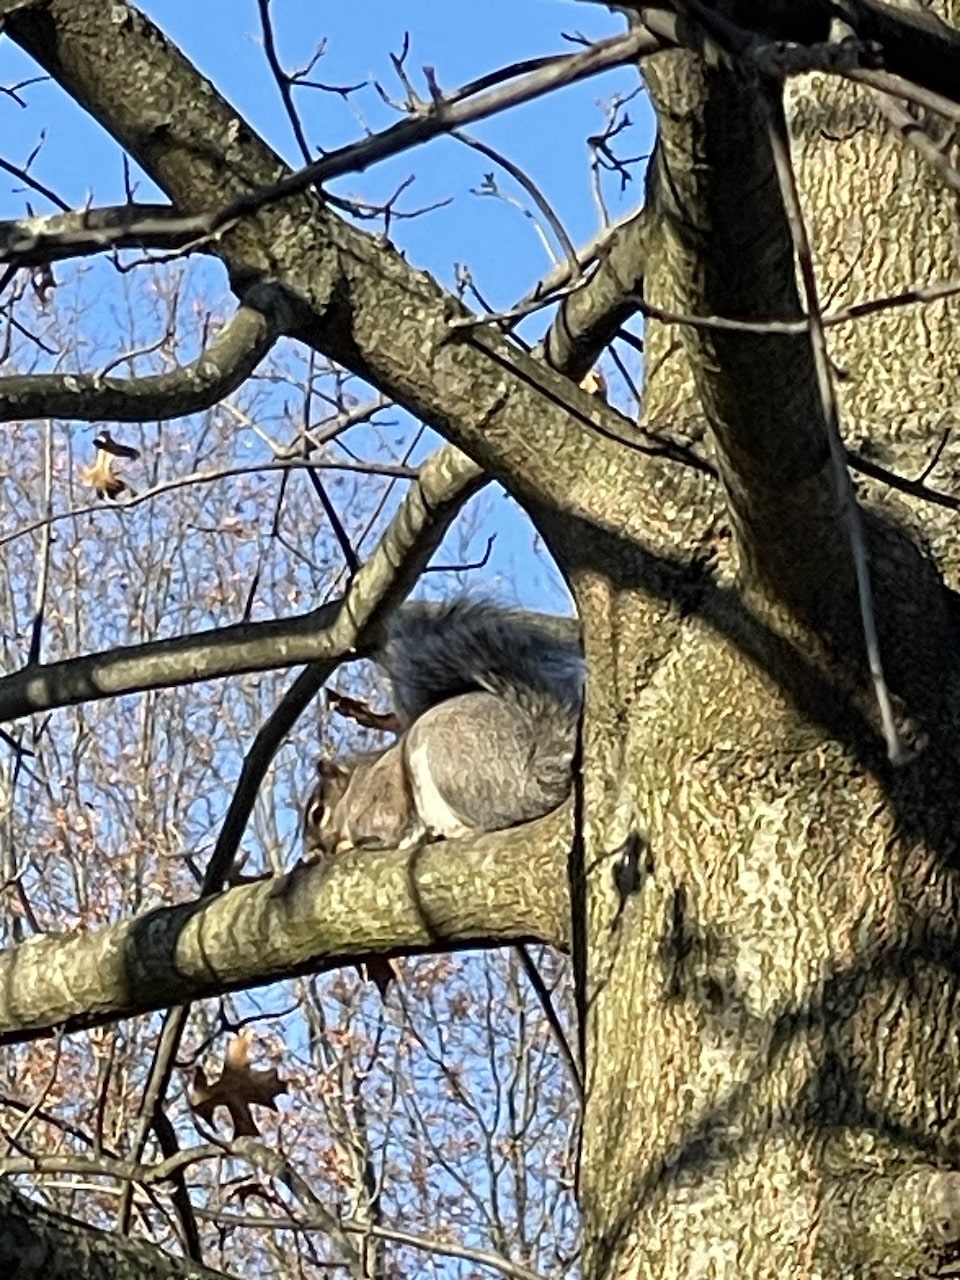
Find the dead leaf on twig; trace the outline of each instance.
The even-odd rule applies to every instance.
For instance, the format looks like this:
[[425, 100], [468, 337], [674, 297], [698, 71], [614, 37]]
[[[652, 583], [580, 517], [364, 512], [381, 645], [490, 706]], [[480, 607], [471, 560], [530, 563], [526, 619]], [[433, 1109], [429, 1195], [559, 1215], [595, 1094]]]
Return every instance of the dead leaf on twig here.
[[114, 501], [124, 492], [128, 492], [132, 498], [136, 491], [114, 470], [117, 458], [138, 459], [140, 455], [138, 450], [114, 441], [107, 431], [102, 431], [92, 440], [97, 452], [92, 464], [80, 468], [78, 474], [81, 482], [92, 487], [101, 499], [107, 498]]
[[367, 703], [334, 690], [326, 690], [327, 705], [340, 715], [353, 721], [362, 727], [383, 732], [399, 733], [403, 726], [394, 712], [376, 712]]
[[402, 976], [399, 964], [396, 960], [381, 956], [371, 956], [367, 960], [357, 963], [356, 968], [362, 980], [373, 982], [380, 994], [381, 1000], [385, 1000], [389, 988], [393, 981], [402, 981]]
[[602, 373], [597, 369], [592, 369], [584, 376], [579, 385], [581, 389], [592, 395], [596, 395], [605, 400], [607, 396], [607, 386], [606, 381]]
[[234, 1137], [259, 1136], [259, 1131], [250, 1109], [251, 1105], [264, 1106], [276, 1112], [276, 1096], [287, 1092], [287, 1086], [275, 1069], [256, 1069], [249, 1065], [252, 1032], [244, 1031], [229, 1042], [225, 1051], [223, 1068], [219, 1079], [209, 1082], [201, 1066], [195, 1068], [189, 1094], [189, 1104], [195, 1114], [215, 1128], [213, 1116], [218, 1105], [227, 1107], [233, 1123]]

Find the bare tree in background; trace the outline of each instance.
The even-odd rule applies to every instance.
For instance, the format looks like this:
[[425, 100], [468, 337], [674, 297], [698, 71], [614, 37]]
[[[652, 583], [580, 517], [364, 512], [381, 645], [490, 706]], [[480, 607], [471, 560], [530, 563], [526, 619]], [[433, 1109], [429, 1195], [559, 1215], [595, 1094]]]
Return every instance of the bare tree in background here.
[[[433, 1251], [516, 1276], [571, 1269], [569, 1193], [577, 1176], [585, 1277], [947, 1275], [960, 1246], [957, 972], [958, 794], [952, 324], [960, 285], [953, 128], [960, 117], [958, 12], [864, 0], [679, 0], [629, 11], [624, 33], [442, 93], [432, 72], [418, 88], [401, 58], [409, 112], [391, 128], [313, 161], [267, 26], [265, 47], [304, 156], [292, 173], [136, 9], [84, 0], [0, 0], [4, 31], [110, 132], [171, 202], [69, 211], [3, 227], [9, 324], [33, 337], [22, 267], [43, 299], [52, 262], [118, 250], [209, 253], [226, 264], [238, 309], [191, 336], [172, 293], [162, 339], [104, 372], [78, 348], [69, 373], [39, 355], [0, 383], [12, 491], [22, 494], [26, 560], [3, 581], [13, 614], [0, 699], [12, 764], [0, 1029], [8, 1043], [25, 1042], [33, 1103], [8, 1133], [7, 1172], [92, 1178], [65, 1123], [59, 1057], [86, 1058], [101, 1081], [89, 1151], [114, 1194], [83, 1198], [84, 1217], [114, 1228], [99, 1238], [6, 1186], [5, 1257], [50, 1250], [35, 1274], [182, 1273], [134, 1234], [140, 1225], [207, 1265], [380, 1275], [415, 1266], [409, 1216], [434, 1214]], [[410, 854], [368, 853], [239, 884], [236, 863], [263, 778], [321, 686], [344, 659], [369, 651], [384, 616], [412, 587], [463, 503], [493, 477], [525, 508], [570, 586], [582, 621], [590, 674], [576, 802], [527, 828]], [[324, 184], [577, 79], [639, 61], [658, 120], [644, 208], [580, 253], [536, 192], [529, 197], [566, 248], [565, 263], [507, 314], [476, 314], [405, 260], [388, 241], [357, 225], [369, 211], [332, 196]], [[269, 557], [250, 541], [263, 473], [232, 488], [233, 515], [193, 482], [145, 544], [125, 509], [113, 548], [102, 538], [52, 542], [55, 453], [39, 418], [108, 424], [140, 458], [114, 454], [108, 432], [87, 479], [131, 508], [136, 468], [181, 446], [183, 476], [200, 471], [242, 418], [267, 433], [255, 465], [305, 471], [310, 517], [282, 501]], [[491, 990], [441, 984], [450, 951], [538, 942], [571, 952], [584, 1094], [582, 1149], [574, 1161], [556, 1040], [526, 1037], [531, 995], [504, 952]], [[373, 446], [360, 465], [409, 482], [400, 503], [328, 481], [325, 431], [356, 412], [377, 423], [383, 396], [447, 441], [410, 479], [410, 459]], [[644, 316], [642, 410], [626, 417], [580, 383], [605, 350], [616, 367], [635, 316]], [[264, 1033], [257, 1064], [244, 1031], [257, 987], [280, 978], [296, 991], [312, 1037], [285, 1048]], [[391, 1022], [345, 974], [320, 993], [313, 975], [362, 959], [428, 955], [389, 999], [405, 1013]], [[46, 784], [25, 750], [73, 754], [69, 796], [37, 832], [19, 796]], [[171, 1084], [182, 1057], [199, 1126], [220, 1100], [235, 1132], [186, 1146]], [[276, 1141], [264, 1137], [290, 1054], [299, 1055], [316, 1125], [292, 1108]], [[258, 417], [258, 382], [268, 370], [298, 387], [297, 419], [274, 431]], [[253, 875], [293, 836], [288, 811], [268, 801], [254, 816]], [[150, 1072], [116, 1020], [165, 1009]], [[140, 737], [113, 733], [92, 751], [86, 716], [120, 714], [133, 693]], [[102, 794], [150, 761], [142, 811]], [[533, 352], [515, 336], [517, 319], [556, 302]], [[144, 745], [170, 722], [179, 743], [160, 772]], [[231, 1032], [219, 1078], [194, 1057], [222, 1030]], [[224, 577], [191, 578], [193, 534]], [[154, 791], [169, 845], [146, 853]], [[128, 539], [137, 607], [118, 613]], [[306, 364], [286, 373], [279, 338], [297, 338]], [[453, 1108], [439, 1130], [431, 1113], [439, 1078]], [[339, 551], [305, 537], [321, 510]], [[483, 1084], [463, 1068], [480, 1046], [489, 1060]], [[181, 903], [136, 914], [137, 894]], [[329, 1000], [362, 1005], [333, 1026]], [[616, 165], [615, 123], [596, 152]], [[202, 413], [197, 430], [155, 425]], [[444, 1239], [469, 1204], [469, 1228]]]
[[[41, 1189], [65, 1210], [106, 1227], [116, 1222], [124, 1187], [136, 1185], [131, 1226], [174, 1248], [184, 1232], [166, 1180], [154, 1178], [160, 1154], [154, 1137], [133, 1157], [151, 1061], [176, 1062], [163, 1104], [191, 1161], [182, 1176], [195, 1209], [193, 1249], [227, 1270], [298, 1275], [303, 1262], [357, 1276], [410, 1274], [433, 1240], [553, 1269], [577, 1248], [572, 1179], [576, 1108], [541, 1009], [518, 962], [492, 952], [452, 967], [449, 956], [412, 961], [385, 1005], [351, 966], [325, 977], [275, 987], [261, 998], [197, 1003], [178, 1047], [158, 1038], [160, 1019], [143, 1018], [56, 1040], [38, 1039], [11, 1050], [0, 1108], [7, 1172]], [[115, 462], [127, 492], [99, 502], [84, 478], [92, 434], [57, 425], [13, 427], [16, 465], [4, 478], [6, 667], [20, 666], [38, 611], [43, 658], [204, 629], [227, 617], [275, 617], [336, 593], [344, 562], [325, 522], [317, 485], [345, 519], [340, 534], [361, 550], [394, 514], [409, 441], [380, 395], [359, 399], [350, 381], [317, 360], [290, 357], [261, 364], [256, 377], [197, 421], [116, 429], [140, 457]], [[4, 840], [8, 945], [50, 930], [102, 927], [158, 904], [195, 899], [247, 746], [283, 695], [285, 672], [150, 692], [122, 704], [99, 700], [13, 727], [21, 751], [6, 750]], [[299, 855], [299, 809], [318, 750], [344, 746], [344, 724], [320, 703], [285, 740], [260, 788], [231, 879], [283, 872]], [[126, 360], [162, 370], [168, 341], [189, 346], [218, 325], [176, 269], [119, 276], [116, 287], [131, 325]], [[224, 1058], [247, 1032], [255, 1035], [252, 1072], [275, 1070], [290, 1096], [279, 1117], [252, 1102], [246, 1148], [234, 1150], [230, 1105], [244, 1090], [242, 1071], [221, 1110], [205, 1115], [197, 1069], [216, 1088]], [[63, 307], [20, 300], [15, 316], [38, 342], [106, 364], [78, 315], [93, 302], [87, 281]], [[307, 473], [299, 446], [304, 424], [348, 447], [314, 456]], [[428, 1224], [400, 1240], [361, 1236], [359, 1227]], [[474, 1264], [451, 1256], [444, 1274], [469, 1274]], [[271, 470], [288, 447], [299, 470]], [[538, 967], [556, 983], [561, 973], [546, 954]], [[45, 557], [38, 605], [37, 550]], [[355, 461], [358, 430], [369, 458]], [[460, 559], [469, 560], [470, 518]], [[274, 1102], [269, 1086], [253, 1097]]]

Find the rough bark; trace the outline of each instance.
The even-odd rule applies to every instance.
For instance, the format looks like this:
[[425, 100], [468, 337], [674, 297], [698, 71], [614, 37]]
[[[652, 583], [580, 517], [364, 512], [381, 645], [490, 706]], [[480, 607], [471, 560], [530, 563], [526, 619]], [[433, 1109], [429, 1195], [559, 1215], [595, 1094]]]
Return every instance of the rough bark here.
[[570, 841], [570, 813], [564, 810], [502, 835], [457, 842], [456, 849], [441, 842], [410, 853], [387, 851], [341, 855], [329, 862], [303, 864], [286, 875], [234, 888], [198, 902], [158, 909], [99, 930], [38, 937], [0, 954], [0, 1042], [17, 1042], [34, 1036], [84, 1027], [302, 973], [335, 968], [363, 956], [433, 952], [527, 940], [566, 945], [569, 915], [564, 868]]
[[[904, 770], [888, 766], [852, 672], [804, 626], [811, 617], [838, 640], [844, 606], [854, 617], [843, 522], [826, 456], [805, 341], [648, 325], [647, 411], [653, 420], [707, 433], [724, 480], [738, 558], [735, 566], [722, 539], [713, 573], [703, 575], [696, 612], [675, 620], [665, 658], [649, 669], [649, 602], [588, 570], [578, 577], [578, 598], [601, 687], [590, 686], [585, 759], [609, 762], [619, 786], [591, 767], [585, 793], [587, 1098], [583, 1179], [589, 1276], [848, 1276], [883, 1278], [931, 1274], [958, 1250], [960, 1110], [956, 1085], [958, 853], [955, 648], [951, 598], [918, 533], [917, 505], [871, 486], [868, 529], [883, 648], [903, 719], [920, 728], [925, 750]], [[659, 304], [690, 314], [787, 318], [796, 313], [794, 274], [747, 86], [673, 53], [646, 67], [662, 128], [645, 287]], [[958, 274], [955, 209], [898, 141], [878, 133], [876, 115], [859, 91], [805, 82], [791, 118], [827, 296], [835, 305]], [[868, 438], [884, 462], [914, 475], [934, 448], [955, 387], [952, 302], [830, 332], [852, 443]], [[641, 886], [620, 912], [611, 872], [631, 827], [644, 838]], [[938, 549], [950, 540], [946, 521], [927, 511], [921, 529]], [[709, 508], [700, 507], [703, 545], [709, 543]], [[628, 729], [613, 710], [630, 706]]]
[[[574, 945], [581, 983], [587, 1100], [582, 1181], [588, 1277], [854, 1275], [884, 1280], [928, 1272], [958, 1245], [958, 939], [957, 694], [950, 597], [919, 543], [909, 504], [884, 501], [867, 521], [882, 641], [901, 721], [922, 751], [904, 770], [886, 764], [863, 671], [841, 485], [828, 463], [808, 340], [650, 326], [646, 413], [651, 421], [708, 433], [723, 485], [641, 448], [636, 434], [546, 366], [486, 332], [451, 327], [463, 314], [428, 277], [303, 194], [241, 221], [218, 245], [239, 295], [265, 277], [282, 288], [294, 314], [288, 330], [364, 376], [436, 427], [502, 480], [538, 520], [578, 596], [590, 666], [578, 853], [573, 865]], [[663, 128], [651, 200], [644, 217], [643, 282], [654, 301], [681, 311], [759, 319], [799, 315], [794, 264], [753, 85], [683, 53], [664, 55], [648, 71]], [[126, 147], [184, 210], [211, 208], [280, 176], [281, 164], [152, 28], [121, 4], [52, 0], [9, 16], [8, 29]], [[852, 130], [822, 137], [816, 93], [837, 91], [803, 89], [793, 126], [827, 285], [875, 294], [932, 274], [957, 275], [955, 211], [891, 142], [875, 142], [862, 106], [842, 105]], [[848, 420], [898, 464], [926, 442], [955, 386], [949, 303], [849, 328], [833, 338]], [[876, 230], [892, 196], [900, 200], [895, 233], [887, 241]], [[411, 896], [397, 883], [383, 909], [391, 914]], [[940, 547], [947, 533], [926, 521]]]
[[0, 1266], [17, 1280], [219, 1280], [226, 1280], [225, 1274], [179, 1259], [169, 1258], [150, 1242], [100, 1231], [25, 1198], [8, 1182], [0, 1183]]

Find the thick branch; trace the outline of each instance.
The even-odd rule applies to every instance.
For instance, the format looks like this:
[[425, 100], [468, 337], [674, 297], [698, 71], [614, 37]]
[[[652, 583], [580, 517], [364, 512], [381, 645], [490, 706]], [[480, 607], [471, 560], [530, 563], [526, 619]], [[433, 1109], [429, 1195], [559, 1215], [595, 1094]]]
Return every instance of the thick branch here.
[[48, 709], [149, 689], [194, 683], [201, 680], [309, 663], [332, 662], [363, 655], [355, 648], [357, 632], [367, 611], [382, 612], [408, 591], [435, 550], [462, 504], [485, 483], [481, 472], [468, 458], [450, 446], [438, 450], [424, 465], [376, 549], [351, 586], [345, 613], [342, 601], [334, 601], [295, 618], [240, 624], [134, 646], [127, 646], [46, 665], [31, 666], [0, 679], [0, 722]]
[[59, 662], [29, 667], [0, 679], [0, 723], [40, 711], [156, 688], [172, 687], [222, 677], [322, 661], [338, 656], [333, 631], [341, 601], [335, 601], [293, 618], [271, 620], [260, 623], [243, 623], [138, 645], [124, 646]]
[[120, 1280], [124, 1277], [135, 1277], [139, 1280], [228, 1280], [224, 1274], [185, 1260], [168, 1257], [149, 1241], [101, 1231], [28, 1199], [19, 1193], [8, 1179], [0, 1182], [0, 1270], [18, 1280]]
[[648, 220], [643, 209], [619, 228], [603, 246], [596, 270], [586, 284], [564, 300], [545, 340], [545, 356], [550, 365], [579, 381], [592, 366], [600, 353], [626, 321], [637, 312], [637, 303], [630, 295], [641, 295], [648, 248]]
[[[571, 506], [590, 503], [616, 465], [625, 489], [643, 485], [640, 454], [625, 454], [610, 438], [635, 437], [615, 413], [497, 335], [450, 330], [449, 318], [463, 313], [456, 301], [387, 246], [349, 226], [308, 195], [297, 195], [242, 219], [216, 242], [240, 293], [251, 281], [267, 277], [285, 287], [300, 309], [291, 333], [358, 373], [466, 451], [522, 499]], [[41, 8], [12, 14], [6, 30], [117, 139], [183, 211], [217, 210], [284, 177], [284, 166], [169, 42], [136, 10], [119, 2], [106, 9], [98, 0], [53, 0]], [[139, 93], [128, 92], [134, 79]]]
[[943, 22], [935, 13], [922, 9], [917, 10], [876, 0], [819, 0], [826, 13], [840, 11], [860, 38], [876, 41], [881, 46], [884, 68], [955, 102], [960, 100], [960, 33]]
[[[16, 421], [34, 417], [60, 417], [84, 421], [140, 422], [149, 419], [165, 420], [205, 410], [218, 402], [244, 382], [268, 352], [281, 332], [279, 309], [270, 304], [279, 300], [274, 290], [250, 290], [251, 299], [241, 306], [209, 346], [192, 364], [168, 373], [135, 378], [102, 377], [94, 373], [16, 375], [0, 379], [0, 421]], [[263, 310], [252, 304], [252, 295], [258, 291], [269, 305]]]
[[537, 822], [473, 840], [435, 843], [418, 850], [344, 853], [326, 862], [301, 865], [285, 876], [235, 888], [215, 897], [171, 908], [159, 908], [134, 919], [91, 932], [36, 938], [0, 954], [0, 1043], [16, 1042], [62, 1029], [75, 1030], [229, 991], [329, 969], [364, 955], [416, 954], [535, 941], [566, 946], [569, 912], [566, 866], [571, 835], [571, 807], [567, 806]]
[[29, 267], [47, 264], [69, 258], [131, 248], [173, 250], [185, 248], [198, 238], [193, 219], [185, 219], [169, 206], [124, 204], [0, 222], [0, 263]]
[[[960, 102], [960, 33], [929, 9], [877, 0], [770, 0], [751, 6], [755, 29], [736, 25], [715, 6], [701, 1], [673, 8], [703, 19], [703, 23], [678, 21], [675, 13], [635, 0], [626, 0], [622, 7], [635, 11], [640, 23], [669, 44], [683, 44], [701, 54], [705, 52], [704, 31], [723, 31], [735, 52], [771, 72], [793, 73], [804, 70], [832, 70], [860, 79], [860, 71], [843, 69], [843, 52], [827, 43], [832, 20], [843, 17], [861, 41], [876, 43], [884, 69], [955, 103]], [[794, 41], [809, 48], [790, 48]], [[750, 7], [740, 6], [741, 15]]]
[[[746, 580], [839, 634], [858, 634], [852, 564], [842, 524], [843, 500], [830, 459], [808, 334], [752, 334], [684, 326], [680, 330], [703, 410], [712, 430]], [[759, 103], [732, 72], [706, 67], [689, 53], [678, 53], [649, 64], [648, 81], [659, 113], [659, 137], [650, 177], [650, 214], [655, 220], [657, 276], [668, 281], [654, 301], [678, 311], [739, 319], [801, 318], [792, 242]]]

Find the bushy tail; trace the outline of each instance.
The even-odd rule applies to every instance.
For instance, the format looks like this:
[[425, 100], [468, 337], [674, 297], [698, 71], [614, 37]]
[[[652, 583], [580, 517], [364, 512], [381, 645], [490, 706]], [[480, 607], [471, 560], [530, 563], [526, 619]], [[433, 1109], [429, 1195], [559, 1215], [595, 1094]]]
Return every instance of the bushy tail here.
[[412, 602], [400, 608], [389, 625], [387, 641], [377, 659], [391, 678], [397, 714], [407, 726], [431, 707], [459, 695], [477, 690], [490, 692], [528, 713], [536, 721], [549, 720], [552, 725], [576, 725], [582, 699], [584, 667], [577, 623], [573, 618], [515, 610], [480, 600], [462, 599], [442, 603]]

